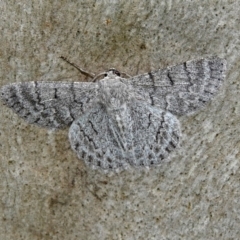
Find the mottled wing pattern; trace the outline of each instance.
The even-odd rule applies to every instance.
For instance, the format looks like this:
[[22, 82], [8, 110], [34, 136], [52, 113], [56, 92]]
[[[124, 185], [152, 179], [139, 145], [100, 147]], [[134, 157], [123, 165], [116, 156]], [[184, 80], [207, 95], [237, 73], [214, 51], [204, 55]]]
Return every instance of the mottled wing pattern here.
[[127, 113], [121, 116], [121, 113], [114, 115], [109, 115], [103, 105], [97, 105], [72, 124], [69, 131], [69, 137], [72, 148], [77, 154], [79, 158], [84, 160], [86, 164], [96, 168], [108, 170], [126, 169], [129, 165], [134, 166], [150, 166], [159, 164], [178, 144], [180, 136], [180, 130], [179, 123], [176, 117], [169, 112], [160, 109], [140, 101], [134, 100], [127, 105]]
[[185, 63], [126, 79], [120, 78], [112, 70], [106, 73], [105, 78], [97, 83], [75, 82], [30, 82], [9, 84], [1, 88], [1, 97], [5, 104], [27, 121], [44, 127], [55, 128], [61, 128], [70, 124], [69, 137], [72, 149], [76, 152], [79, 158], [84, 160], [86, 164], [96, 168], [107, 170], [115, 170], [127, 168], [131, 166], [137, 167], [158, 165], [178, 144], [181, 133], [178, 119], [174, 115], [183, 115], [192, 113], [204, 106], [218, 91], [225, 77], [226, 61], [216, 57], [190, 61]]
[[183, 115], [192, 113], [204, 106], [208, 102], [209, 102], [218, 91], [224, 80], [226, 68], [226, 60], [216, 57], [211, 57], [211, 58], [189, 61], [175, 66], [169, 67], [130, 78], [125, 80], [127, 83], [132, 85], [136, 92], [145, 98], [151, 105], [160, 107], [177, 115]]
[[72, 123], [76, 118], [80, 117], [94, 100], [97, 93], [97, 83], [74, 82], [70, 83], [64, 82], [33, 82], [19, 83], [15, 83], [3, 86], [1, 89], [1, 97], [4, 103], [16, 113], [27, 121], [27, 122], [50, 128], [61, 128]]

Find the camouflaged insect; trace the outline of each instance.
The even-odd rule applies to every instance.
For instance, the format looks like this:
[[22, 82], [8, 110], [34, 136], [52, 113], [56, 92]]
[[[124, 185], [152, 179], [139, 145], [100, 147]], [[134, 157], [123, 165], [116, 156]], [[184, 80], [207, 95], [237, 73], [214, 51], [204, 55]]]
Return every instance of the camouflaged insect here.
[[5, 104], [29, 123], [36, 124], [40, 126], [55, 129], [70, 126], [69, 135], [71, 146], [79, 158], [84, 160], [86, 164], [96, 168], [107, 170], [117, 170], [127, 168], [131, 166], [137, 167], [158, 165], [164, 159], [177, 147], [181, 135], [179, 122], [177, 116], [191, 114], [206, 105], [217, 93], [225, 77], [226, 60], [216, 57], [190, 61], [184, 63], [132, 77], [124, 78], [126, 76], [113, 69], [96, 76], [79, 69], [83, 73], [95, 79], [91, 82], [43, 82], [35, 81], [5, 85], [1, 89], [1, 97]]

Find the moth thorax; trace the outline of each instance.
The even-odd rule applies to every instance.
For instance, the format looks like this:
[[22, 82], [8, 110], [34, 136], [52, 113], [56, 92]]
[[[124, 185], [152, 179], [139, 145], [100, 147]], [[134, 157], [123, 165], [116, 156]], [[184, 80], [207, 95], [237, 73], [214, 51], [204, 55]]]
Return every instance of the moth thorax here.
[[121, 82], [116, 80], [116, 82], [109, 84], [107, 82], [103, 82], [101, 85], [101, 92], [102, 90], [101, 97], [101, 102], [109, 109], [116, 110], [123, 107], [124, 104], [129, 101], [129, 96], [130, 98], [128, 87], [127, 89], [127, 85]]

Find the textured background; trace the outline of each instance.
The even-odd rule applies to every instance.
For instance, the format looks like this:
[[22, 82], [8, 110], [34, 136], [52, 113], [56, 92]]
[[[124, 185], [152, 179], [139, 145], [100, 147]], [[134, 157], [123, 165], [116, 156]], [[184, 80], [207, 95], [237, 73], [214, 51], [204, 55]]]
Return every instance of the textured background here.
[[35, 80], [86, 80], [77, 71], [59, 58], [60, 54], [66, 56], [76, 63], [93, 72], [98, 73], [110, 67], [115, 67], [132, 75], [145, 72], [192, 59], [213, 55], [226, 58], [228, 62], [228, 70], [225, 83], [220, 93], [206, 108], [191, 116], [180, 118], [183, 135], [181, 147], [171, 155], [171, 159], [155, 169], [140, 171], [133, 170], [111, 175], [106, 175], [88, 168], [75, 155], [70, 148], [66, 130], [53, 132], [29, 125], [1, 104], [0, 113], [0, 239], [8, 240], [17, 239], [31, 240], [40, 239], [111, 239], [115, 240], [156, 239], [238, 239], [240, 235], [240, 151], [240, 128], [239, 124], [240, 108], [240, 42], [239, 1], [204, 1], [191, 0], [181, 1], [168, 0], [122, 1], [109, 0], [91, 1], [67, 1], [61, 0], [47, 1], [27, 0], [18, 2], [13, 0], [0, 0], [0, 26], [2, 35], [0, 49], [1, 68], [0, 73], [1, 86], [8, 83]]

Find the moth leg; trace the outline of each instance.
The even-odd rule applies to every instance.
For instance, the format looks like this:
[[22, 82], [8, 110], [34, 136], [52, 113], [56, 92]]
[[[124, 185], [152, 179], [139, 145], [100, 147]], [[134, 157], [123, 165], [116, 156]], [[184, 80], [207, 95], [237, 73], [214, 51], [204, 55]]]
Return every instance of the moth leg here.
[[60, 58], [62, 59], [74, 67], [78, 70], [83, 74], [92, 78], [96, 77], [95, 76], [95, 74], [91, 73], [88, 72], [84, 70], [78, 66], [74, 63], [70, 61], [65, 57], [61, 56]]

